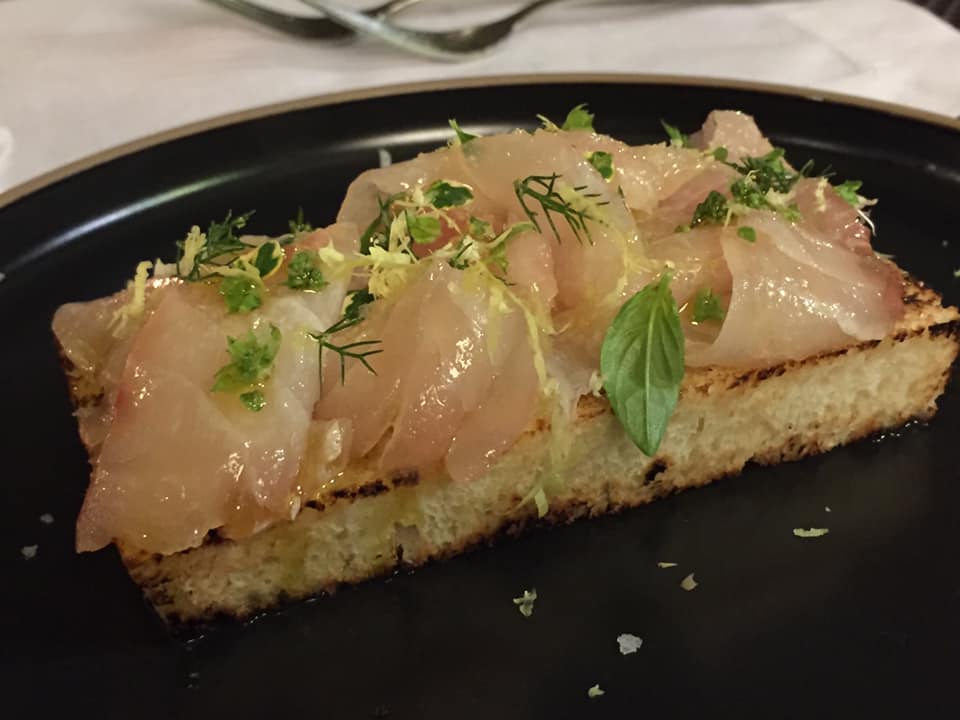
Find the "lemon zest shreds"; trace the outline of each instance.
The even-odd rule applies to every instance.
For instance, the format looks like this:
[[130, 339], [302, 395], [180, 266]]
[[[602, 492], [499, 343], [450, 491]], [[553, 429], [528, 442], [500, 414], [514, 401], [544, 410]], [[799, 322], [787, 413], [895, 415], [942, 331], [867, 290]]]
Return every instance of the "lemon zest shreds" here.
[[408, 253], [396, 251], [392, 252], [373, 245], [370, 249], [371, 266], [368, 283], [368, 289], [374, 295], [381, 298], [388, 297], [406, 284], [414, 259]]
[[142, 261], [137, 265], [134, 277], [128, 284], [131, 295], [130, 299], [113, 314], [110, 323], [115, 338], [122, 332], [128, 321], [133, 320], [141, 316], [145, 307], [145, 294], [148, 271], [153, 267], [153, 263], [149, 261]]
[[183, 248], [183, 254], [178, 263], [178, 271], [181, 276], [187, 276], [194, 268], [196, 264], [196, 258], [206, 244], [206, 235], [201, 230], [199, 226], [194, 225], [190, 229], [184, 241]]

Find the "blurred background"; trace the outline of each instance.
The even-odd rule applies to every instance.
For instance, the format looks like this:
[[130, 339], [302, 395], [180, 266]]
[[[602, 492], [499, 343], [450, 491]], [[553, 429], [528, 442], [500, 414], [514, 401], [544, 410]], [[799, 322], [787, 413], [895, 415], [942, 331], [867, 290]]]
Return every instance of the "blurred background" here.
[[[269, 10], [296, 16], [283, 31], [238, 13], [235, 0], [83, 0], [0, 0], [0, 192], [91, 154], [147, 135], [227, 113], [319, 94], [416, 81], [525, 73], [654, 73], [756, 81], [847, 93], [952, 116], [960, 115], [960, 30], [960, 0], [822, 0], [713, 2], [579, 1], [554, 2], [523, 19], [503, 41], [482, 52], [442, 60], [425, 56], [405, 41], [391, 44], [369, 30], [337, 37], [303, 37], [299, 18], [320, 18], [323, 13], [297, 0], [256, 0]], [[424, 0], [388, 18], [399, 27], [423, 30], [466, 28], [505, 17], [526, 4], [522, 0], [486, 2]], [[338, 8], [369, 9], [377, 0], [337, 0]]]

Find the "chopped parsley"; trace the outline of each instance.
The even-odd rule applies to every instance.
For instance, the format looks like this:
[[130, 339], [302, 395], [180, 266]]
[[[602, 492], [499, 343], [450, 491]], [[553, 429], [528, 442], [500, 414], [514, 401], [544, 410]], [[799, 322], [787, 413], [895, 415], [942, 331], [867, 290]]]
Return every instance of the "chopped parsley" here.
[[753, 227], [747, 226], [742, 226], [737, 229], [737, 233], [739, 237], [751, 243], [755, 243], [757, 238], [756, 231]]
[[240, 276], [227, 276], [222, 279], [218, 292], [223, 296], [229, 313], [248, 313], [262, 305], [260, 286], [246, 277]]
[[785, 151], [781, 148], [775, 148], [768, 153], [759, 157], [744, 157], [740, 164], [730, 164], [734, 169], [750, 178], [764, 195], [770, 190], [780, 193], [788, 193], [803, 176], [805, 171], [810, 167], [809, 163], [799, 172], [793, 172], [786, 165], [783, 159]]
[[416, 243], [421, 244], [425, 244], [433, 242], [439, 238], [441, 230], [440, 220], [436, 217], [425, 215], [417, 215], [406, 209], [404, 212], [407, 229], [412, 240]]
[[259, 390], [254, 390], [252, 391], [243, 393], [239, 396], [242, 403], [250, 410], [254, 412], [259, 412], [267, 404], [263, 393]]
[[215, 392], [241, 392], [241, 400], [251, 410], [258, 411], [264, 407], [265, 402], [258, 386], [269, 377], [282, 340], [281, 331], [271, 323], [267, 337], [259, 337], [251, 330], [242, 338], [227, 337], [227, 346], [230, 362], [218, 370], [211, 390]]
[[774, 209], [773, 205], [768, 200], [765, 192], [760, 189], [753, 181], [746, 178], [736, 180], [731, 184], [730, 189], [733, 200], [737, 203], [751, 209]]
[[854, 207], [860, 207], [860, 199], [858, 192], [862, 185], [862, 181], [856, 180], [848, 180], [835, 187], [836, 192], [849, 204]]
[[604, 179], [608, 180], [614, 175], [613, 159], [610, 153], [603, 151], [596, 151], [589, 154], [587, 158], [589, 163], [597, 170]]
[[484, 239], [492, 236], [493, 232], [491, 224], [488, 222], [473, 216], [470, 216], [468, 226], [469, 234], [476, 239]]
[[298, 250], [288, 264], [287, 273], [287, 279], [284, 284], [291, 289], [317, 292], [328, 284], [321, 269], [321, 264], [319, 256], [316, 252], [307, 250]]
[[725, 312], [720, 302], [720, 298], [713, 293], [712, 289], [706, 288], [701, 288], [697, 293], [694, 300], [693, 321], [699, 323], [709, 321], [714, 321], [721, 322], [725, 317]]
[[705, 223], [722, 224], [727, 220], [729, 210], [726, 197], [716, 190], [711, 190], [706, 199], [699, 204], [696, 208], [690, 223], [691, 228]]
[[570, 110], [561, 128], [566, 131], [575, 130], [585, 130], [591, 132], [595, 132], [593, 125], [594, 115], [587, 110], [587, 105], [582, 103]]
[[463, 130], [458, 123], [456, 119], [449, 119], [448, 122], [449, 126], [453, 129], [456, 135], [455, 136], [454, 144], [465, 145], [479, 136], [474, 135]]
[[472, 200], [474, 196], [470, 187], [466, 185], [447, 180], [437, 180], [424, 191], [424, 198], [427, 203], [438, 209], [463, 206]]
[[689, 136], [680, 131], [678, 128], [661, 119], [660, 122], [669, 139], [669, 143], [672, 147], [683, 148], [691, 147], [690, 146]]
[[310, 223], [305, 221], [302, 208], [300, 207], [295, 218], [288, 221], [288, 225], [290, 233], [287, 237], [286, 241], [288, 243], [293, 241], [297, 235], [311, 232], [314, 228]]
[[715, 160], [722, 162], [726, 161], [728, 156], [728, 152], [727, 148], [721, 146], [714, 149], [711, 154]]

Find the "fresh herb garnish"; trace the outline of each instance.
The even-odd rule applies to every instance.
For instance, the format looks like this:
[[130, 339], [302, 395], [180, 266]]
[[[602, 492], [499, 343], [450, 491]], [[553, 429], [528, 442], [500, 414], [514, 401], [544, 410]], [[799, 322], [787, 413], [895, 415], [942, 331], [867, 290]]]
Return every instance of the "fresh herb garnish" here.
[[231, 361], [216, 372], [214, 384], [211, 389], [215, 392], [235, 392], [242, 391], [241, 399], [248, 408], [255, 411], [261, 410], [265, 403], [261, 393], [258, 398], [251, 393], [260, 392], [256, 385], [266, 380], [270, 374], [281, 343], [281, 331], [272, 323], [267, 338], [258, 338], [251, 329], [245, 337], [240, 339], [227, 337], [227, 350]]
[[726, 222], [729, 210], [726, 197], [716, 190], [711, 190], [706, 199], [699, 204], [696, 208], [690, 223], [691, 228], [705, 223], [720, 224]]
[[424, 198], [427, 203], [437, 209], [463, 206], [472, 200], [474, 196], [469, 186], [447, 180], [437, 180], [424, 191]]
[[328, 284], [322, 272], [320, 258], [316, 252], [307, 250], [298, 250], [290, 261], [287, 269], [288, 275], [284, 284], [291, 289], [317, 292]]
[[395, 202], [404, 196], [404, 193], [397, 193], [384, 198], [377, 197], [378, 213], [365, 230], [359, 241], [359, 254], [369, 254], [371, 245], [380, 245], [388, 234], [392, 218], [391, 210]]
[[661, 119], [660, 122], [669, 139], [671, 147], [684, 148], [690, 147], [689, 135], [683, 133], [676, 127]]
[[[555, 173], [548, 176], [530, 176], [522, 180], [514, 180], [514, 187], [517, 198], [530, 221], [539, 233], [543, 231], [537, 220], [538, 214], [527, 205], [526, 198], [532, 198], [540, 205], [551, 229], [558, 240], [560, 236], [550, 212], [559, 213], [568, 224], [578, 241], [582, 242], [584, 234], [592, 242], [589, 228], [586, 222], [598, 220], [585, 209], [576, 207], [558, 192], [555, 185], [561, 176]], [[583, 194], [584, 198], [599, 198], [599, 194]], [[573, 192], [582, 192], [585, 187], [575, 187]], [[597, 205], [605, 205], [606, 201]]]
[[265, 278], [278, 268], [284, 257], [284, 253], [279, 244], [275, 241], [268, 241], [259, 246], [252, 263], [258, 272], [261, 278]]
[[596, 151], [589, 154], [587, 158], [589, 163], [597, 170], [604, 179], [609, 179], [614, 175], [613, 160], [611, 153], [603, 151]]
[[719, 297], [713, 293], [712, 289], [706, 288], [701, 288], [695, 296], [693, 314], [693, 321], [697, 323], [709, 321], [722, 321], [725, 317], [725, 312], [721, 304]]
[[492, 236], [492, 227], [490, 223], [476, 217], [472, 216], [469, 219], [468, 228], [469, 234], [476, 239], [483, 239]]
[[219, 293], [223, 296], [230, 313], [247, 313], [259, 307], [262, 303], [260, 288], [256, 283], [245, 277], [239, 276], [230, 276], [222, 278], [219, 288]]
[[711, 154], [714, 159], [721, 162], [725, 162], [728, 156], [728, 152], [727, 148], [721, 146], [714, 149]]
[[310, 223], [305, 221], [302, 207], [300, 207], [295, 218], [288, 221], [288, 225], [290, 233], [286, 238], [286, 242], [288, 243], [293, 241], [297, 235], [311, 232], [314, 229]]
[[738, 228], [737, 233], [739, 237], [751, 243], [755, 243], [757, 238], [756, 232], [754, 228], [749, 226], [742, 226]]
[[453, 129], [456, 134], [455, 139], [455, 144], [465, 145], [479, 136], [474, 135], [463, 130], [459, 125], [456, 119], [449, 119], [448, 122], [449, 126]]
[[243, 393], [239, 396], [242, 403], [251, 411], [258, 412], [266, 406], [266, 400], [263, 394], [260, 390], [255, 390]]
[[767, 208], [768, 209], [774, 209], [774, 206], [768, 200], [765, 192], [761, 191], [759, 187], [754, 183], [746, 178], [742, 178], [735, 181], [730, 187], [732, 197], [734, 201], [748, 208], [755, 209]]
[[860, 199], [858, 192], [862, 185], [862, 181], [856, 180], [848, 180], [839, 185], [835, 186], [836, 191], [847, 203], [856, 208], [860, 208]]
[[788, 193], [803, 176], [805, 172], [812, 168], [812, 163], [808, 163], [800, 172], [792, 172], [783, 161], [784, 152], [783, 148], [775, 148], [767, 154], [759, 157], [743, 157], [740, 164], [733, 163], [729, 165], [742, 174], [750, 177], [760, 191], [765, 194], [770, 190], [780, 193]]
[[425, 215], [417, 215], [405, 209], [404, 213], [407, 229], [411, 238], [415, 243], [424, 244], [431, 243], [439, 238], [441, 230], [440, 220], [436, 217]]
[[583, 130], [595, 132], [593, 125], [594, 114], [588, 112], [586, 103], [582, 103], [570, 110], [561, 128], [566, 131], [577, 130]]
[[[191, 231], [186, 240], [177, 242], [177, 261], [178, 275], [187, 280], [195, 281], [200, 279], [200, 266], [204, 264], [228, 264], [237, 255], [252, 247], [238, 239], [237, 232], [245, 227], [252, 211], [236, 217], [231, 216], [233, 211], [229, 211], [222, 222], [211, 222], [206, 233], [202, 235], [196, 226]], [[225, 260], [222, 256], [233, 256]]]
[[679, 397], [679, 390], [684, 372], [684, 339], [677, 306], [669, 287], [671, 276], [665, 272], [659, 280], [651, 283], [624, 304], [607, 330], [601, 350], [600, 369], [605, 391], [613, 410], [631, 439], [645, 454], [652, 457], [656, 453]]
[[325, 348], [338, 354], [340, 365], [340, 375], [341, 383], [345, 382], [346, 358], [352, 358], [360, 361], [369, 372], [376, 374], [374, 368], [369, 364], [368, 357], [381, 353], [383, 348], [375, 347], [380, 345], [381, 341], [377, 340], [358, 341], [341, 345], [336, 344], [330, 339], [333, 335], [357, 324], [362, 320], [360, 309], [365, 305], [375, 300], [374, 296], [368, 290], [358, 290], [352, 292], [348, 303], [341, 318], [323, 332], [315, 334], [311, 333], [310, 337], [318, 342], [322, 369], [322, 353]]

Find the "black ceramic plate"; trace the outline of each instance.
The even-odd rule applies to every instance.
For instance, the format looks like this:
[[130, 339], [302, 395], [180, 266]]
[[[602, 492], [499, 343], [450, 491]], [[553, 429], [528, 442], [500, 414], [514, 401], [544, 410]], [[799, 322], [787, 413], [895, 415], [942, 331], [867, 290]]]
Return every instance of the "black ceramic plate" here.
[[[397, 94], [308, 102], [148, 146], [38, 188], [0, 208], [0, 306], [2, 310], [0, 522], [0, 702], [7, 717], [85, 716], [103, 718], [205, 717], [432, 718], [688, 717], [942, 716], [957, 710], [955, 679], [960, 656], [960, 480], [957, 463], [960, 398], [954, 385], [933, 423], [773, 469], [750, 466], [743, 475], [624, 514], [531, 535], [456, 559], [291, 607], [245, 626], [221, 626], [194, 644], [172, 639], [142, 600], [112, 551], [75, 556], [73, 525], [88, 478], [86, 457], [77, 437], [49, 328], [52, 311], [64, 301], [92, 298], [119, 289], [138, 259], [165, 255], [189, 225], [254, 207], [253, 231], [278, 232], [300, 205], [315, 224], [331, 221], [349, 179], [377, 163], [377, 148], [388, 148], [397, 160], [439, 145], [449, 137], [448, 116], [481, 133], [532, 125], [537, 112], [559, 119], [574, 103], [589, 102], [601, 130], [635, 143], [661, 140], [660, 117], [693, 129], [713, 107], [743, 108], [795, 159], [832, 165], [840, 178], [862, 178], [866, 194], [879, 197], [877, 246], [957, 303], [960, 297], [957, 199], [960, 195], [960, 136], [955, 125], [877, 108], [752, 88], [682, 85], [678, 80], [556, 79], [449, 89], [419, 87]], [[522, 618], [510, 600], [532, 586], [540, 593], [532, 618]], [[622, 657], [615, 641], [620, 632], [637, 634], [645, 641], [639, 653]], [[792, 536], [793, 527], [829, 526], [829, 536], [804, 542]], [[679, 581], [693, 571], [700, 585], [685, 593]], [[607, 694], [588, 700], [587, 688], [598, 683]], [[20, 548], [36, 544], [37, 556], [25, 561]], [[676, 561], [679, 568], [658, 570], [657, 561]]]

